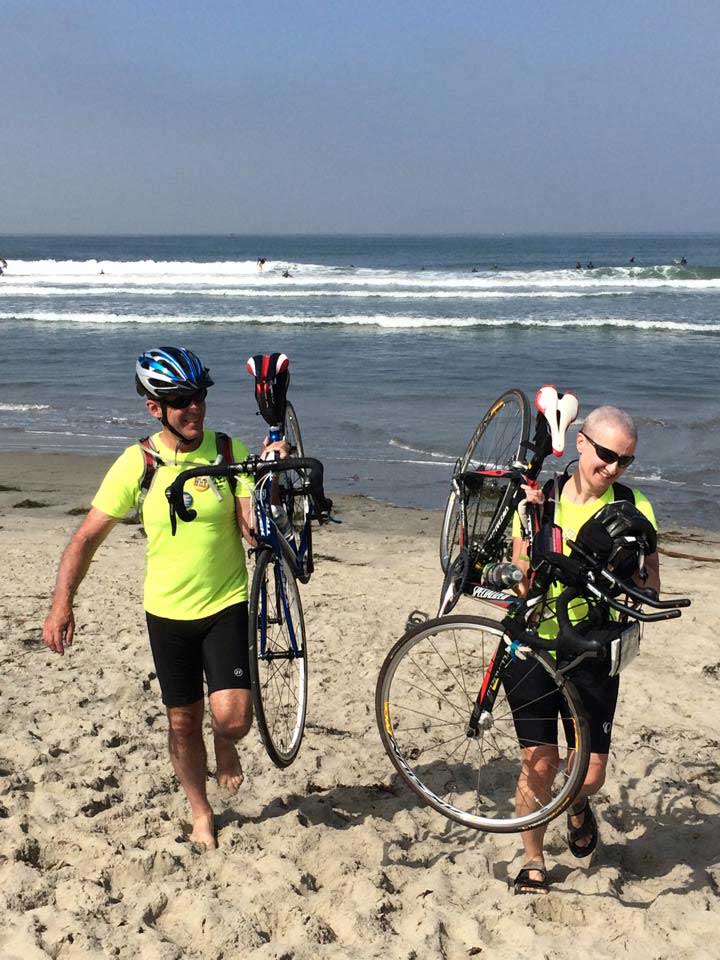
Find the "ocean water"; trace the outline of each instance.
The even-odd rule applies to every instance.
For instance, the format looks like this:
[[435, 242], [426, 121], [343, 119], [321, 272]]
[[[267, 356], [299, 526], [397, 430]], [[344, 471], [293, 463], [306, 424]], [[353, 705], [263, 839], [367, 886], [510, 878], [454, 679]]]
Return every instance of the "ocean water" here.
[[637, 460], [626, 477], [651, 497], [664, 524], [690, 524], [720, 529], [718, 458], [720, 403], [717, 387], [720, 340], [720, 236], [279, 237], [5, 237], [0, 240], [0, 254], [9, 264], [0, 280], [0, 339], [4, 374], [0, 383], [0, 449], [114, 453], [152, 428], [132, 383], [137, 353], [152, 345], [185, 344], [201, 355], [215, 378], [208, 422], [256, 443], [263, 434], [245, 364], [250, 353], [284, 351], [292, 361], [291, 397], [298, 412], [307, 450], [325, 461], [330, 492], [357, 492], [399, 504], [435, 508], [444, 505], [453, 464], [484, 411], [502, 390], [519, 386], [531, 396], [545, 382], [577, 393], [583, 414], [605, 401], [624, 407], [636, 417], [641, 432]]

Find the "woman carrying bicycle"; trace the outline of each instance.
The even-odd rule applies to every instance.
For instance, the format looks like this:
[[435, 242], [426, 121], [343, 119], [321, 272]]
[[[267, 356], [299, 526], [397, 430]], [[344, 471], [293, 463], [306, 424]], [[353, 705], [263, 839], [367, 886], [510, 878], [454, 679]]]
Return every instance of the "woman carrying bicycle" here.
[[[160, 423], [161, 431], [127, 448], [109, 469], [92, 503], [92, 507], [67, 546], [60, 563], [51, 609], [42, 628], [45, 645], [61, 655], [72, 644], [74, 632], [73, 600], [96, 551], [118, 521], [134, 508], [140, 509], [148, 540], [144, 603], [152, 652], [168, 720], [170, 761], [191, 805], [193, 827], [189, 838], [210, 848], [217, 846], [212, 813], [206, 793], [207, 755], [202, 733], [204, 707], [203, 674], [208, 686], [218, 784], [235, 794], [244, 779], [235, 744], [249, 731], [253, 719], [248, 660], [248, 580], [242, 538], [254, 546], [251, 522], [252, 477], [239, 477], [234, 490], [228, 480], [197, 477], [185, 501], [197, 511], [197, 522], [183, 525], [173, 540], [164, 489], [186, 467], [213, 464], [219, 456], [237, 462], [248, 457], [245, 444], [205, 428], [206, 394], [213, 382], [199, 358], [186, 348], [168, 347], [145, 351], [136, 365], [136, 389], [145, 400], [148, 413]], [[264, 445], [263, 452], [278, 451], [280, 458], [288, 455], [286, 442]]]
[[[638, 432], [631, 417], [617, 407], [603, 406], [590, 412], [576, 440], [579, 458], [575, 472], [553, 491], [551, 502], [538, 490], [526, 489], [528, 501], [543, 505], [543, 522], [555, 524], [562, 532], [563, 552], [569, 554], [568, 540], [576, 540], [583, 526], [609, 502], [628, 500], [656, 527], [652, 505], [642, 493], [617, 482], [634, 460]], [[568, 846], [577, 859], [590, 856], [598, 844], [598, 826], [588, 798], [599, 792], [605, 781], [614, 715], [618, 697], [619, 677], [609, 677], [607, 660], [591, 660], [581, 663], [570, 675], [590, 720], [591, 756], [583, 788], [568, 812]], [[531, 671], [523, 661], [517, 661], [506, 685], [516, 724], [522, 723], [523, 765], [515, 798], [519, 816], [532, 801], [531, 797], [549, 790], [561, 762], [556, 744], [558, 718], [549, 717], [548, 700], [551, 692], [542, 671]], [[547, 823], [522, 833], [526, 861], [515, 880], [515, 893], [548, 893], [548, 882], [543, 849]], [[513, 561], [527, 574], [530, 563], [527, 541], [523, 538], [520, 516], [513, 519]], [[656, 551], [644, 559], [644, 580], [635, 579], [645, 589], [660, 593], [659, 558]], [[537, 633], [547, 639], [558, 635], [558, 622], [552, 615], [541, 623]], [[577, 624], [587, 616], [588, 606], [578, 598], [570, 608], [571, 620]], [[550, 603], [564, 588], [559, 584], [552, 584], [548, 598]], [[527, 594], [527, 580], [519, 589]]]

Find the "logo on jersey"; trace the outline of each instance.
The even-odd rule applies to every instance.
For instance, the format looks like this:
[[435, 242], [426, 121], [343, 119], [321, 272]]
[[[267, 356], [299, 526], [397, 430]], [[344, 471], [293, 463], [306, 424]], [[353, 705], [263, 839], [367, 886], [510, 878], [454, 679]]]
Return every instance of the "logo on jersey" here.
[[194, 478], [194, 487], [198, 492], [202, 492], [208, 490], [210, 486], [209, 479], [203, 476]]
[[606, 735], [610, 733], [612, 725], [612, 723], [610, 722], [604, 722], [603, 725], [603, 730]]
[[183, 500], [185, 508], [190, 508], [193, 504], [193, 498], [186, 490], [183, 494]]
[[235, 677], [241, 678], [244, 674], [244, 672], [242, 668], [238, 667], [236, 667], [233, 672]]

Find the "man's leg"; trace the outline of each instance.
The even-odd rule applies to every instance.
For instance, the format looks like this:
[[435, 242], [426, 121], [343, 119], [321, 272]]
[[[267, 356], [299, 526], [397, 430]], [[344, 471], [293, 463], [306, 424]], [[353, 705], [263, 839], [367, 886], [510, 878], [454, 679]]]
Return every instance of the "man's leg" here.
[[214, 738], [218, 783], [232, 794], [236, 793], [244, 779], [235, 744], [248, 733], [252, 723], [252, 706], [248, 652], [248, 603], [243, 602], [225, 609], [215, 616], [203, 643], [203, 664], [208, 686]]
[[203, 844], [210, 849], [217, 846], [214, 833], [213, 812], [208, 802], [206, 789], [207, 759], [202, 730], [204, 703], [202, 699], [186, 706], [167, 708], [169, 727], [169, 746], [171, 761], [176, 775], [188, 798], [192, 812], [193, 828], [190, 839]]
[[226, 689], [212, 692], [209, 698], [212, 721], [217, 769], [218, 784], [224, 787], [232, 794], [236, 793], [243, 782], [244, 776], [235, 744], [247, 734], [252, 724], [252, 702], [250, 690], [242, 689]]

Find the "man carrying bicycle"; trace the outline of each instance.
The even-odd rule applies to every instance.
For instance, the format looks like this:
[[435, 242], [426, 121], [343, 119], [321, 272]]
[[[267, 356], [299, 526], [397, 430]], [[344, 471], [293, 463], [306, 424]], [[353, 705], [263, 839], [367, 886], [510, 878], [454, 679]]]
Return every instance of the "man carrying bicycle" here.
[[[562, 530], [563, 552], [570, 553], [568, 541], [576, 539], [583, 525], [607, 504], [619, 500], [632, 500], [639, 511], [656, 527], [652, 506], [643, 494], [618, 483], [624, 471], [633, 461], [637, 442], [637, 432], [632, 417], [616, 407], [602, 406], [592, 411], [585, 420], [577, 439], [579, 459], [576, 470], [563, 485], [553, 503], [547, 503], [543, 492], [526, 487], [527, 500], [542, 505], [547, 520]], [[589, 717], [591, 741], [591, 757], [584, 785], [568, 814], [568, 846], [576, 858], [589, 857], [598, 845], [598, 827], [589, 799], [601, 789], [605, 780], [613, 720], [618, 697], [619, 679], [608, 675], [607, 660], [584, 662], [571, 676]], [[530, 810], [531, 794], [549, 790], [558, 768], [557, 747], [553, 749], [548, 724], [557, 728], [557, 722], [546, 716], [548, 691], [543, 688], [543, 671], [535, 671], [524, 678], [512, 678], [522, 692], [522, 703], [513, 703], [512, 687], [508, 692], [516, 723], [523, 723], [523, 767], [516, 797], [519, 814]], [[515, 893], [548, 893], [548, 884], [543, 851], [544, 837], [547, 824], [522, 833], [526, 860], [515, 881]], [[522, 535], [520, 516], [513, 519], [513, 561], [527, 574], [529, 567], [528, 544]], [[645, 589], [660, 592], [659, 559], [657, 552], [645, 558], [645, 579], [640, 583]], [[558, 621], [551, 617], [543, 621], [537, 633], [546, 638], [557, 636]], [[582, 621], [588, 610], [582, 601], [577, 601], [571, 612], [573, 622]], [[555, 584], [550, 587], [550, 596], [560, 594], [563, 586]], [[533, 783], [533, 791], [524, 790], [522, 784]], [[516, 672], [523, 673], [523, 664], [517, 663]], [[527, 581], [520, 589], [527, 592]]]
[[[211, 848], [216, 846], [212, 811], [206, 793], [207, 757], [202, 732], [204, 707], [203, 674], [208, 686], [218, 783], [234, 794], [244, 780], [235, 744], [249, 731], [252, 721], [248, 651], [247, 573], [242, 539], [254, 546], [251, 524], [252, 478], [240, 476], [234, 491], [226, 479], [196, 478], [186, 502], [197, 510], [197, 522], [181, 525], [173, 539], [164, 490], [184, 468], [214, 463], [219, 454], [226, 460], [241, 461], [249, 454], [243, 442], [205, 429], [206, 394], [213, 381], [197, 356], [185, 348], [172, 347], [148, 350], [139, 357], [136, 366], [136, 388], [162, 430], [125, 450], [107, 472], [87, 514], [61, 557], [51, 608], [43, 627], [44, 644], [61, 656], [74, 640], [73, 600], [95, 553], [116, 523], [133, 508], [140, 509], [148, 540], [144, 600], [152, 654], [168, 718], [170, 760], [191, 806], [193, 825], [190, 839]], [[281, 457], [287, 456], [288, 446], [283, 442], [266, 445], [264, 451], [278, 450]]]

